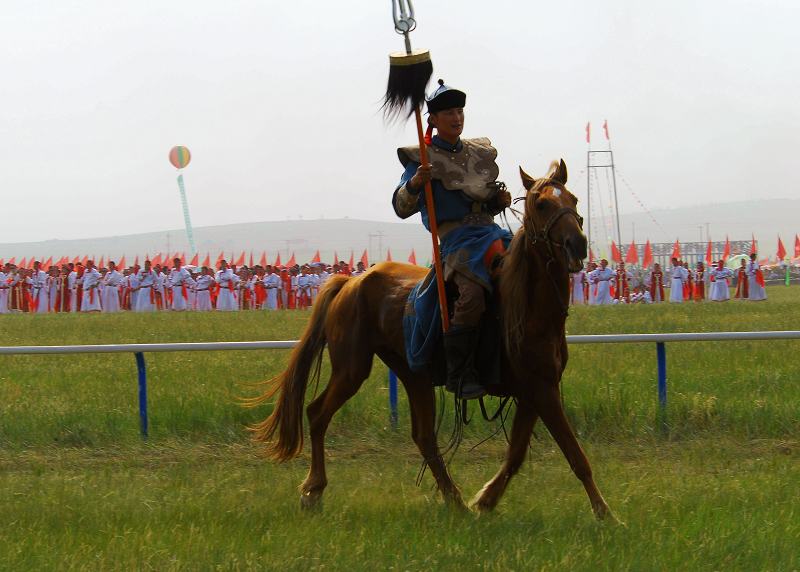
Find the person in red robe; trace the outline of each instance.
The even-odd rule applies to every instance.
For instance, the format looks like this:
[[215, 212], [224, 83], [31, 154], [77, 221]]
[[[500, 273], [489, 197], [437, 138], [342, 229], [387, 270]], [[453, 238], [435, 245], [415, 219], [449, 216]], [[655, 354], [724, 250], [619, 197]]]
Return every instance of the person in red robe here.
[[650, 276], [650, 294], [653, 303], [662, 302], [665, 300], [664, 296], [663, 273], [659, 263], [655, 263], [654, 268]]
[[621, 302], [630, 303], [630, 294], [629, 281], [630, 275], [628, 271], [626, 270], [624, 262], [620, 262], [616, 271], [615, 282], [615, 298]]
[[747, 263], [745, 259], [742, 259], [740, 267], [737, 274], [737, 286], [734, 298], [738, 299], [747, 300], [749, 296], [749, 284], [746, 267]]
[[689, 267], [688, 262], [681, 263], [686, 270], [687, 275], [687, 279], [683, 286], [683, 297], [684, 301], [688, 301], [692, 298], [693, 288], [693, 278], [691, 269]]
[[703, 262], [697, 262], [693, 283], [693, 297], [694, 301], [699, 302], [705, 300], [705, 288], [706, 274]]
[[280, 271], [280, 278], [282, 286], [279, 299], [279, 305], [281, 309], [289, 309], [289, 300], [292, 293], [292, 279], [287, 269], [282, 267]]

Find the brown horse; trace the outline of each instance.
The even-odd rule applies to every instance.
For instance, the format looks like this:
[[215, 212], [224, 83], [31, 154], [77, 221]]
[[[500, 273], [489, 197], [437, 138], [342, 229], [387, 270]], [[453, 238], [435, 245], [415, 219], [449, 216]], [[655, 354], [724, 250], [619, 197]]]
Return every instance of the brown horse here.
[[[407, 365], [402, 327], [403, 310], [410, 291], [426, 274], [426, 268], [388, 262], [376, 265], [358, 278], [333, 275], [319, 295], [309, 323], [284, 372], [272, 381], [273, 386], [263, 395], [249, 401], [254, 406], [278, 394], [273, 413], [265, 420], [252, 428], [256, 440], [268, 442], [268, 453], [276, 460], [285, 461], [301, 453], [303, 442], [303, 406], [310, 374], [318, 376], [325, 345], [330, 350], [331, 376], [327, 386], [307, 407], [311, 441], [311, 464], [308, 476], [300, 486], [302, 506], [309, 507], [319, 502], [327, 484], [324, 449], [325, 433], [334, 414], [357, 392], [369, 375], [375, 354], [397, 374], [407, 393], [411, 413], [412, 435], [446, 501], [463, 508], [462, 497], [442, 458], [435, 436], [435, 394], [430, 372], [414, 372]], [[502, 263], [496, 290], [500, 296], [505, 353], [502, 366], [503, 392], [516, 398], [517, 406], [506, 457], [498, 473], [481, 490], [471, 503], [479, 511], [489, 511], [497, 505], [509, 482], [524, 460], [535, 422], [540, 417], [556, 441], [578, 479], [583, 483], [596, 517], [614, 517], [593, 480], [591, 467], [569, 424], [562, 407], [559, 385], [568, 357], [565, 330], [569, 293], [568, 288], [569, 272], [580, 268], [588, 245], [582, 231], [582, 219], [576, 212], [577, 198], [566, 189], [567, 171], [563, 161], [553, 163], [546, 177], [536, 181], [520, 169], [525, 190], [523, 224], [514, 237]]]

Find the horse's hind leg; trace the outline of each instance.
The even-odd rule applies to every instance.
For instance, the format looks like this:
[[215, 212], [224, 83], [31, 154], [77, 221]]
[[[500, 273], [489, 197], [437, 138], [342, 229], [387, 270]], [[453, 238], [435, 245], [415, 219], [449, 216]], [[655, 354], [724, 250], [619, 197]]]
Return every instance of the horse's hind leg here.
[[344, 368], [334, 368], [328, 384], [324, 391], [308, 405], [307, 411], [310, 427], [311, 451], [311, 465], [307, 477], [300, 486], [301, 498], [301, 507], [306, 508], [312, 508], [318, 504], [327, 485], [325, 466], [324, 442], [326, 431], [333, 416], [349, 399], [355, 395], [369, 374], [371, 363], [371, 358], [359, 367], [354, 367], [353, 361]]
[[438, 447], [435, 431], [435, 396], [433, 387], [427, 378], [416, 376], [407, 371], [401, 371], [397, 374], [403, 382], [409, 399], [412, 427], [412, 437], [426, 461], [447, 504], [461, 508], [465, 507], [460, 491], [452, 479]]
[[527, 453], [533, 428], [538, 417], [531, 404], [527, 404], [520, 402], [517, 406], [517, 410], [514, 417], [509, 444], [505, 459], [499, 471], [478, 493], [469, 504], [480, 512], [486, 512], [495, 508], [505, 491], [511, 479], [518, 471]]
[[573, 472], [584, 486], [596, 518], [600, 520], [607, 518], [617, 521], [594, 482], [590, 464], [585, 454], [576, 439], [562, 406], [558, 387], [537, 380], [534, 390], [536, 410], [567, 459]]

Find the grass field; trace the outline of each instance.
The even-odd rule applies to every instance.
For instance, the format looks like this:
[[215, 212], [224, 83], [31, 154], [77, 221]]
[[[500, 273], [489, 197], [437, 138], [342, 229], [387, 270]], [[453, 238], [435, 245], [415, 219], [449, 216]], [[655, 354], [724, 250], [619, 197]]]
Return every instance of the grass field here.
[[[595, 523], [581, 487], [544, 428], [538, 428], [528, 461], [494, 515], [479, 518], [450, 512], [442, 506], [427, 474], [418, 488], [414, 484], [419, 465], [402, 397], [399, 431], [388, 428], [386, 369], [377, 361], [370, 381], [334, 420], [328, 438], [329, 486], [321, 513], [301, 513], [296, 488], [307, 468], [306, 457], [279, 467], [263, 460], [242, 428], [270, 411], [239, 408], [236, 397], [254, 394], [251, 385], [280, 371], [287, 357], [284, 351], [148, 354], [151, 438], [144, 444], [138, 434], [136, 370], [132, 355], [2, 356], [0, 364], [0, 569], [135, 569], [182, 570], [214, 569], [593, 570], [791, 570], [800, 568], [800, 362], [798, 341], [667, 344], [669, 397], [666, 434], [657, 423], [655, 349], [652, 345], [574, 346], [564, 384], [565, 402], [606, 498], [627, 528]], [[304, 312], [290, 313], [0, 316], [0, 345], [296, 339], [309, 316]], [[768, 302], [665, 306], [577, 308], [569, 316], [568, 333], [587, 333], [799, 329], [800, 288], [771, 287]], [[497, 428], [477, 421], [468, 427], [466, 439], [451, 466], [467, 497], [495, 473], [503, 452], [503, 434], [469, 451]]]

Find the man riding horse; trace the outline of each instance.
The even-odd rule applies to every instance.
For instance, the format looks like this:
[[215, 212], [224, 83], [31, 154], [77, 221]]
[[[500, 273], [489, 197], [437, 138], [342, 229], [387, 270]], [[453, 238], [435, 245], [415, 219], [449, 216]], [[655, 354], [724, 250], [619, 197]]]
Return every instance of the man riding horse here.
[[[496, 255], [502, 253], [511, 238], [511, 234], [494, 223], [494, 217], [511, 204], [511, 197], [504, 184], [497, 181], [499, 169], [495, 161], [497, 154], [488, 138], [462, 139], [466, 94], [439, 81], [439, 87], [426, 99], [429, 116], [426, 139], [431, 164], [421, 165], [419, 146], [398, 148], [398, 156], [405, 170], [391, 200], [398, 217], [405, 219], [419, 212], [425, 227], [430, 231], [430, 222], [424, 196], [425, 184], [430, 180], [433, 193], [444, 267], [444, 278], [449, 290], [456, 290], [449, 330], [444, 335], [444, 346], [447, 364], [446, 388], [462, 399], [478, 398], [486, 393], [475, 366], [475, 355], [482, 315], [486, 307], [486, 298], [492, 291], [490, 268]], [[414, 350], [409, 348], [410, 363], [420, 365], [430, 359], [430, 354], [413, 357]], [[431, 137], [434, 128], [438, 133]]]

